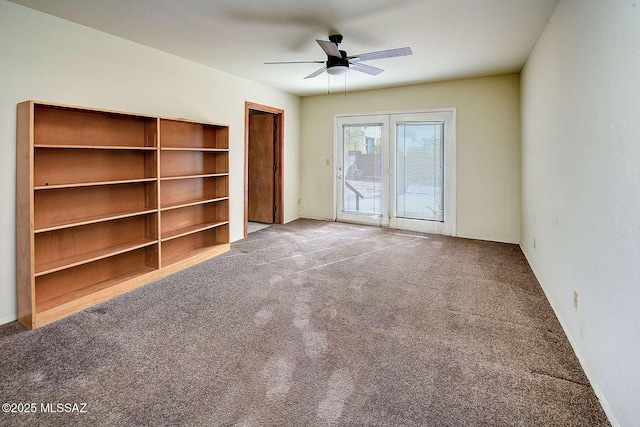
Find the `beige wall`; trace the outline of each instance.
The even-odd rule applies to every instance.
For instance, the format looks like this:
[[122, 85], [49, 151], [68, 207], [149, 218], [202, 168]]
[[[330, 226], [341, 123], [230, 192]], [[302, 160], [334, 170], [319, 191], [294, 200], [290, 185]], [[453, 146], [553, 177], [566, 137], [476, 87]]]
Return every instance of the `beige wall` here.
[[[351, 93], [328, 96], [307, 97], [302, 99], [301, 160], [301, 217], [324, 219], [334, 218], [333, 206], [334, 146], [334, 120], [336, 115], [355, 113], [380, 112], [457, 107], [457, 236], [514, 243], [520, 242], [520, 177], [519, 74], [508, 75]], [[327, 158], [331, 160], [330, 165], [326, 165]]]
[[3, 202], [0, 209], [0, 324], [16, 319], [15, 266], [15, 178], [16, 104], [29, 99], [171, 117], [179, 117], [230, 124], [230, 189], [231, 239], [236, 240], [243, 236], [244, 193], [244, 102], [249, 101], [285, 109], [285, 221], [298, 218], [299, 178], [299, 98], [271, 88], [226, 74], [135, 43], [0, 0], [0, 192]]
[[[562, 0], [526, 65], [522, 77], [522, 247], [604, 407], [614, 424], [626, 426], [639, 425], [640, 414], [640, 268], [640, 3], [617, 0]], [[578, 310], [573, 306], [574, 290], [579, 294]]]

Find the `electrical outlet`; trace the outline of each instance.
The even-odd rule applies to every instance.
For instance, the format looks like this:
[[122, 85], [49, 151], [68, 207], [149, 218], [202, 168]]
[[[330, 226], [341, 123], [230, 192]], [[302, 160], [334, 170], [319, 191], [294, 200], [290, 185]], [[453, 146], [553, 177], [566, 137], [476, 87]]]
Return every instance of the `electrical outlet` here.
[[580, 309], [579, 308], [579, 294], [574, 289], [573, 296], [573, 303], [576, 310]]
[[331, 160], [327, 158], [326, 160], [325, 158], [325, 164], [328, 166], [332, 165], [331, 164]]
[[300, 203], [299, 206], [300, 206], [300, 210], [302, 211], [306, 210], [306, 204], [304, 203]]
[[536, 240], [534, 237], [533, 242], [533, 248], [536, 249]]

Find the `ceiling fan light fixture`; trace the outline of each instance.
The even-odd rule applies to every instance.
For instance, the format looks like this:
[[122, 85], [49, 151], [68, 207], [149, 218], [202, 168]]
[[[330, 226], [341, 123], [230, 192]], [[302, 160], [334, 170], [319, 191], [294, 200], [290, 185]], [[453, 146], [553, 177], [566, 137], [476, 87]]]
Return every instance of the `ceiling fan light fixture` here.
[[328, 67], [326, 71], [330, 74], [333, 75], [342, 75], [346, 73], [349, 69], [349, 67], [344, 65], [337, 65], [329, 67]]

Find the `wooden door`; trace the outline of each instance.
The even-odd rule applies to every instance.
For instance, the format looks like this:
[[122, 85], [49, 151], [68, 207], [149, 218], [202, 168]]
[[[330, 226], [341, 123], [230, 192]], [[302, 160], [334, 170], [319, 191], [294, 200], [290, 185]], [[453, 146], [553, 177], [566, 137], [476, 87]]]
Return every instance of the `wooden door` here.
[[275, 115], [268, 113], [250, 114], [249, 119], [248, 174], [248, 221], [268, 223], [274, 223], [275, 189]]

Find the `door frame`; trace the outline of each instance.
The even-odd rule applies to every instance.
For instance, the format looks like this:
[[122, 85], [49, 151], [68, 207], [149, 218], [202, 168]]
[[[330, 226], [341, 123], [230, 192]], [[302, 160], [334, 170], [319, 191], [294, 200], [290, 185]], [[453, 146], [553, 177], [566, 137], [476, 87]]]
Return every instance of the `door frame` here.
[[284, 177], [284, 110], [277, 108], [247, 101], [245, 101], [245, 127], [244, 131], [245, 147], [244, 174], [244, 237], [248, 237], [248, 227], [249, 177], [249, 120], [250, 110], [254, 110], [262, 112], [274, 114], [275, 118], [276, 128], [274, 143], [276, 172], [274, 185], [275, 193], [275, 205], [276, 211], [274, 217], [274, 222], [280, 224], [284, 224], [284, 193], [283, 189]]

